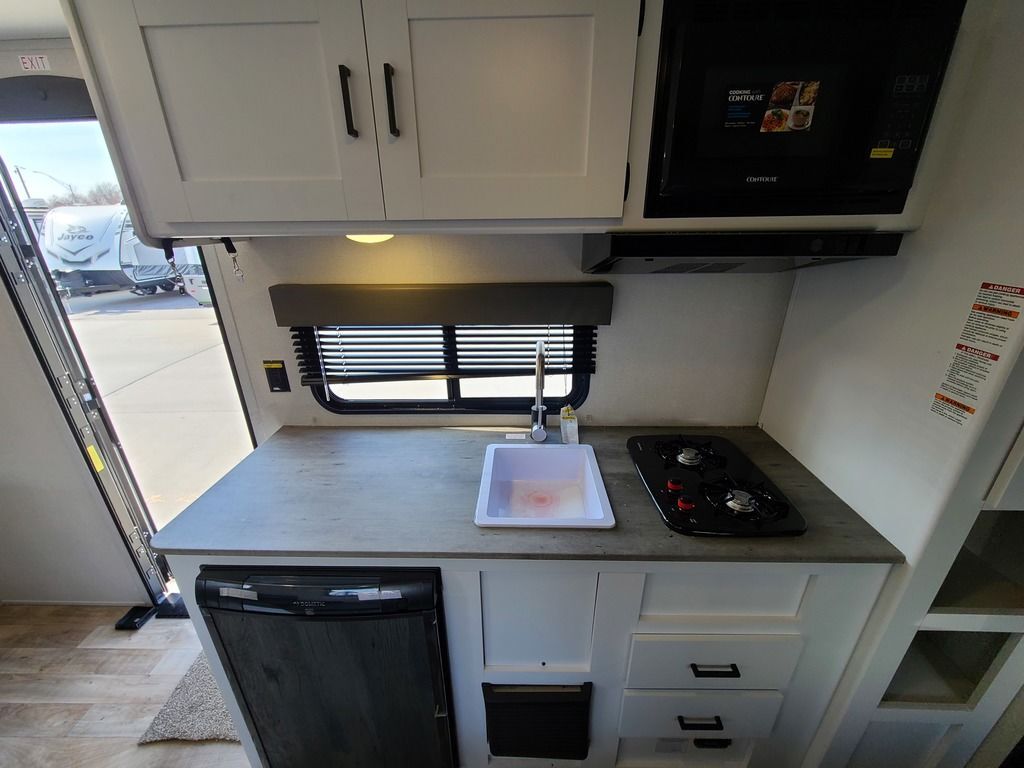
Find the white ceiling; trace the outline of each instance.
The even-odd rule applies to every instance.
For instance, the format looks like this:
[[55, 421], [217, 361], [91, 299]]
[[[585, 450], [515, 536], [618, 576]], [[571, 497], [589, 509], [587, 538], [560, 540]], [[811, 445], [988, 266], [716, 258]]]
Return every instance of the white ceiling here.
[[59, 0], [0, 0], [0, 40], [15, 40], [41, 38], [68, 37], [68, 31], [60, 5]]

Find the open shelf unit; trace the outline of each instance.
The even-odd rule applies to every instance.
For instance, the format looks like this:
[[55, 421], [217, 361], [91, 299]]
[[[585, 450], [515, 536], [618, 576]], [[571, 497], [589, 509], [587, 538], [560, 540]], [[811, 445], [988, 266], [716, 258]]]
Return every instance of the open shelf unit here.
[[959, 553], [937, 595], [930, 610], [931, 614], [1024, 615], [1024, 586], [993, 567], [980, 556], [975, 554], [965, 547]]
[[1024, 512], [987, 510], [981, 512], [949, 570], [933, 601], [921, 628], [930, 629], [1024, 632], [1024, 563], [1020, 556], [1020, 543], [1024, 541]]
[[869, 690], [874, 706], [859, 707], [855, 698], [848, 720], [858, 737], [834, 741], [827, 756], [832, 763], [864, 768], [881, 765], [995, 768], [1019, 740], [1019, 717], [1014, 714], [994, 741], [986, 742], [985, 762], [969, 762], [1016, 697], [1024, 680], [1024, 409], [1024, 359], [1018, 359], [1007, 383], [916, 558], [909, 564], [903, 590], [887, 608], [901, 620], [890, 622], [883, 632], [861, 690]]
[[1020, 637], [1009, 633], [987, 632], [919, 631], [913, 641], [882, 699], [882, 707], [926, 708], [930, 707], [970, 709], [987, 687], [987, 682], [998, 673], [1006, 656], [1016, 645]]

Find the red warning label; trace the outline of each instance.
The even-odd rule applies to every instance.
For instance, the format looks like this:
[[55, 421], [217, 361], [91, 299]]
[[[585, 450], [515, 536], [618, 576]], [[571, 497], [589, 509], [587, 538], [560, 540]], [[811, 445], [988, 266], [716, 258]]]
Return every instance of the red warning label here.
[[994, 361], [999, 360], [999, 355], [977, 348], [958, 343], [955, 348], [958, 350], [980, 357]]
[[1014, 336], [1019, 330], [1021, 313], [1024, 308], [1024, 287], [983, 281], [972, 303], [958, 339], [954, 346], [948, 367], [930, 406], [931, 412], [961, 426], [973, 415], [988, 393], [994, 369], [1003, 355], [1003, 350], [1012, 345]]
[[1018, 295], [1024, 295], [1024, 287], [993, 283], [983, 282], [981, 286], [981, 290], [987, 290], [1011, 294]]

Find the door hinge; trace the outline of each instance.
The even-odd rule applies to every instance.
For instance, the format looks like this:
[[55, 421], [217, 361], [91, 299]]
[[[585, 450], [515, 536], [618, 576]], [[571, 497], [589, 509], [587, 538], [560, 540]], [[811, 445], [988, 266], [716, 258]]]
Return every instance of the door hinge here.
[[645, 9], [646, 4], [645, 0], [640, 0], [639, 20], [638, 27], [638, 37], [642, 35], [644, 25], [645, 17]]
[[625, 202], [627, 200], [628, 196], [630, 180], [630, 165], [627, 161], [626, 167], [624, 185], [623, 201]]

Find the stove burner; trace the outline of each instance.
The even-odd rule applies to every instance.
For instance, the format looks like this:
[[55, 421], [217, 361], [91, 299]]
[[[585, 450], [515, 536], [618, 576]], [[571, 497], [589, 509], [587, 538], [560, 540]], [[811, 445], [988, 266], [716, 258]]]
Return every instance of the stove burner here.
[[684, 439], [656, 442], [655, 449], [665, 462], [664, 468], [669, 469], [675, 466], [681, 466], [697, 472], [701, 477], [708, 469], [724, 468], [726, 461], [708, 442], [701, 443]]
[[736, 480], [726, 473], [717, 481], [702, 484], [703, 494], [715, 509], [742, 520], [767, 522], [784, 518], [789, 510], [788, 504], [775, 498], [767, 489], [763, 482], [754, 483]]
[[676, 457], [676, 461], [681, 464], [687, 466], [698, 466], [702, 461], [701, 453], [698, 449], [690, 447], [685, 447], [680, 450]]
[[751, 493], [740, 490], [731, 490], [724, 498], [726, 506], [738, 512], [745, 513], [753, 512], [755, 509], [755, 502], [754, 497]]

